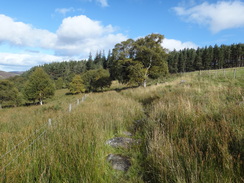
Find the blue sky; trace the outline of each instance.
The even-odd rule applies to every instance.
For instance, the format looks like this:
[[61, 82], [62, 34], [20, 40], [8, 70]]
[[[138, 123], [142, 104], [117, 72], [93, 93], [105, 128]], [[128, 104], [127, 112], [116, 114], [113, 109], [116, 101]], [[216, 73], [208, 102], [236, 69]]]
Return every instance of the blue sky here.
[[136, 39], [152, 33], [159, 33], [165, 36], [162, 46], [170, 50], [176, 49], [193, 48], [201, 47], [218, 44], [219, 45], [223, 44], [244, 43], [244, 1], [236, 0], [173, 0], [169, 1], [163, 0], [44, 0], [40, 1], [28, 0], [0, 0], [0, 70], [9, 71], [24, 71], [29, 69], [34, 66], [57, 61], [87, 59], [90, 52], [94, 55], [98, 51], [103, 50], [106, 52], [114, 47], [114, 45], [129, 38]]

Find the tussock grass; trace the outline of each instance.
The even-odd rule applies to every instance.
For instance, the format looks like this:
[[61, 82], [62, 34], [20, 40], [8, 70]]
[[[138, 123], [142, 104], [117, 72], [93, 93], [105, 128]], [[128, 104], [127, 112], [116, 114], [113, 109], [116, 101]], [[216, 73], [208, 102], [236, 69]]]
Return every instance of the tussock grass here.
[[[212, 71], [195, 72], [173, 76], [157, 85], [152, 85], [146, 88], [141, 87], [126, 89], [126, 86], [115, 83], [111, 87], [117, 91], [109, 91], [102, 93], [91, 93], [85, 101], [76, 107], [76, 99], [83, 96], [65, 96], [65, 90], [58, 91], [54, 99], [48, 100], [44, 106], [36, 106], [7, 109], [0, 110], [0, 155], [2, 155], [32, 134], [37, 129], [46, 124], [43, 128], [28, 139], [15, 150], [0, 160], [0, 168], [4, 167], [10, 160], [12, 162], [5, 170], [0, 172], [0, 180], [4, 182], [107, 182], [191, 182], [244, 182], [244, 146], [243, 142], [244, 101], [244, 69], [238, 68], [236, 78], [233, 78], [233, 69], [226, 70], [224, 77]], [[121, 136], [123, 131], [132, 130], [139, 119], [135, 138], [141, 138], [141, 145], [128, 150], [114, 149], [104, 144], [107, 140], [116, 136]], [[132, 166], [127, 173], [114, 171], [105, 160], [109, 153], [120, 153], [131, 158]], [[68, 106], [71, 102], [74, 107], [71, 113], [68, 113]], [[52, 126], [47, 126], [48, 118], [52, 118]]]
[[209, 77], [207, 71], [201, 75], [197, 72], [186, 74], [178, 78], [171, 82], [150, 87], [146, 89], [140, 88], [128, 91], [124, 91], [123, 95], [130, 96], [144, 104], [148, 118], [144, 129], [141, 133], [145, 138], [143, 150], [144, 162], [140, 165], [144, 167], [144, 180], [147, 182], [244, 182], [244, 167], [243, 163], [244, 159], [244, 148], [243, 139], [244, 131], [243, 127], [244, 123], [244, 107], [243, 103], [244, 89], [244, 73], [241, 69], [239, 73], [243, 76], [235, 79], [231, 78], [214, 78]]
[[[6, 169], [5, 175], [0, 177], [7, 182], [90, 182], [127, 182], [132, 180], [138, 182], [141, 180], [135, 174], [133, 168], [127, 174], [114, 172], [106, 161], [107, 154], [117, 151], [105, 145], [106, 140], [115, 136], [123, 131], [127, 130], [127, 127], [132, 125], [133, 121], [141, 117], [142, 113], [142, 108], [140, 104], [131, 99], [120, 95], [116, 92], [111, 92], [94, 94], [90, 94], [86, 101], [77, 106], [70, 114], [62, 110], [58, 110], [56, 115], [53, 114], [52, 126], [47, 127], [42, 131], [47, 130], [45, 135], [28, 148], [15, 160]], [[19, 115], [23, 117], [14, 131], [9, 126], [5, 130], [4, 135], [2, 132], [0, 137], [7, 140], [1, 142], [1, 154], [7, 151], [12, 146], [26, 137], [28, 133], [28, 129], [33, 128], [30, 123], [38, 123], [43, 120], [35, 121], [36, 118], [27, 117], [29, 110], [36, 114], [37, 119], [41, 114], [50, 118], [50, 111], [34, 106], [35, 107], [24, 108], [25, 112], [18, 109], [7, 109], [10, 111], [1, 111], [7, 116], [1, 121], [1, 125], [9, 120], [19, 110]], [[2, 164], [6, 164], [10, 160], [20, 153], [31, 143], [33, 139], [29, 140], [31, 141], [26, 142], [16, 154], [9, 156], [2, 160]], [[13, 145], [8, 140], [16, 137], [16, 141]], [[66, 98], [60, 102], [70, 103], [64, 101], [68, 99]], [[54, 102], [50, 105], [56, 105]], [[17, 138], [15, 133], [19, 134]]]

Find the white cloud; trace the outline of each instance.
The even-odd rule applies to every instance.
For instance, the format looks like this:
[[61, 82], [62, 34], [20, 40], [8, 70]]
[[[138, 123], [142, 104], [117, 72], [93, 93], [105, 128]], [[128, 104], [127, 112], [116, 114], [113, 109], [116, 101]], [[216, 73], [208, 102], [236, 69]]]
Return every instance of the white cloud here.
[[116, 34], [114, 33], [116, 29], [111, 25], [103, 26], [101, 22], [92, 20], [84, 15], [78, 16], [65, 18], [57, 31], [58, 42], [56, 47], [57, 53], [62, 54], [62, 53], [70, 55], [71, 54], [78, 54], [83, 52], [84, 54], [88, 55], [89, 52], [94, 52], [98, 50], [104, 49], [105, 50], [113, 47], [118, 42], [126, 40], [128, 38], [122, 34]]
[[71, 12], [74, 12], [76, 10], [72, 7], [70, 8], [59, 8], [55, 9], [55, 12], [62, 14], [64, 17], [67, 13]]
[[56, 61], [62, 61], [66, 58], [62, 57], [39, 53], [31, 53], [33, 54], [27, 53], [0, 53], [0, 70], [9, 71], [15, 71], [13, 70], [19, 71], [17, 70], [21, 71], [26, 70], [34, 66], [35, 66]]
[[0, 14], [0, 43], [2, 42], [6, 42], [15, 45], [22, 46], [26, 46], [46, 48], [50, 48], [54, 47], [57, 38], [55, 34], [50, 32], [46, 30], [33, 28], [31, 25], [26, 24], [22, 22], [17, 22], [15, 21], [11, 18], [7, 16]]
[[108, 5], [108, 4], [107, 0], [98, 0], [96, 1], [100, 3], [102, 7], [107, 7]]
[[179, 16], [183, 16], [187, 21], [197, 23], [201, 25], [205, 25], [208, 26], [213, 33], [216, 33], [223, 30], [228, 29], [235, 28], [244, 27], [244, 18], [243, 14], [244, 10], [244, 3], [240, 1], [236, 0], [237, 1], [220, 1], [214, 4], [210, 4], [207, 2], [205, 2], [199, 5], [197, 5], [187, 9], [181, 6], [173, 8]]
[[198, 46], [192, 42], [182, 42], [178, 40], [173, 39], [169, 39], [165, 38], [163, 41], [162, 46], [170, 51], [173, 51], [174, 49], [178, 51], [179, 50], [181, 50], [185, 48], [192, 48], [196, 49]]
[[93, 20], [84, 15], [72, 17], [68, 17], [63, 20], [57, 31], [53, 33], [47, 30], [37, 29], [29, 25], [22, 22], [18, 22], [7, 16], [0, 14], [0, 44], [14, 46], [18, 46], [19, 50], [21, 48], [31, 50], [34, 48], [34, 50], [49, 50], [56, 53], [55, 56], [41, 54], [33, 54], [29, 53], [21, 54], [12, 54], [2, 53], [0, 56], [0, 65], [6, 65], [10, 63], [13, 65], [18, 65], [18, 63], [25, 65], [36, 65], [41, 64], [62, 58], [70, 59], [68, 58], [87, 58], [90, 52], [94, 53], [99, 50], [107, 51], [113, 48], [116, 43], [126, 40], [126, 36], [120, 33], [116, 33], [116, 28], [111, 25], [103, 25], [101, 22]]
[[109, 0], [82, 0], [85, 1], [90, 1], [88, 2], [96, 1], [98, 3], [103, 7], [108, 7], [109, 6], [108, 1]]

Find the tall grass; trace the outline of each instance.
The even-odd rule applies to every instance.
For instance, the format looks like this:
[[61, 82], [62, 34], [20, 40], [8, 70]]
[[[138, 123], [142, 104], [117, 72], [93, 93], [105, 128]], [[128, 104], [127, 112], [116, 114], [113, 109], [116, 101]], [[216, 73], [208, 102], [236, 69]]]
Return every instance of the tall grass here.
[[[0, 160], [0, 169], [7, 165], [6, 169], [0, 171], [0, 181], [5, 182], [99, 182], [119, 182], [224, 182], [244, 182], [244, 142], [243, 138], [244, 132], [243, 128], [244, 114], [244, 70], [237, 70], [236, 79], [233, 78], [233, 69], [227, 70], [224, 77], [214, 71], [207, 72], [195, 72], [174, 76], [159, 84], [144, 88], [125, 89], [125, 86], [114, 83], [113, 88], [118, 90], [90, 94], [86, 101], [77, 106], [69, 114], [68, 107], [71, 102], [75, 105], [77, 97], [81, 99], [82, 95], [74, 96], [64, 96], [65, 91], [58, 91], [55, 97], [43, 106], [24, 107], [0, 110], [0, 157], [24, 140], [28, 139]], [[137, 126], [135, 137], [141, 139], [140, 146], [125, 150], [112, 148], [104, 144], [107, 140], [115, 136], [120, 136], [127, 130], [134, 130]], [[121, 153], [131, 158], [132, 166], [126, 173], [113, 170], [106, 160], [107, 155], [111, 153]], [[52, 126], [47, 123], [49, 118], [52, 118]], [[41, 130], [35, 132], [36, 128]]]
[[[142, 116], [142, 109], [140, 104], [129, 98], [124, 97], [115, 92], [106, 92], [108, 93], [90, 94], [86, 101], [82, 103], [70, 113], [60, 112], [52, 121], [52, 126], [47, 127], [45, 135], [28, 148], [15, 160], [7, 167], [2, 179], [7, 182], [90, 182], [121, 182], [135, 180], [139, 183], [140, 179], [132, 172], [136, 170], [131, 169], [127, 174], [121, 173], [119, 174], [112, 170], [106, 160], [106, 155], [117, 151], [105, 145], [106, 140], [113, 137], [117, 134], [120, 134], [127, 129], [127, 127], [132, 125], [133, 121]], [[4, 139], [12, 139], [18, 131], [27, 131], [28, 124], [31, 124], [31, 119], [23, 117], [21, 124], [26, 127], [18, 128], [14, 131], [7, 127], [5, 134], [1, 133], [1, 138], [7, 134], [9, 135]], [[5, 140], [1, 142], [1, 154], [14, 145]], [[8, 159], [1, 162], [5, 165], [11, 159], [15, 157], [11, 155]], [[19, 140], [25, 139], [25, 132], [19, 132], [21, 137]], [[10, 116], [10, 111], [16, 113], [15, 108], [5, 112]], [[28, 115], [28, 111], [21, 111], [21, 114]], [[34, 110], [36, 107], [25, 108]], [[25, 148], [29, 143], [26, 144], [21, 150]], [[26, 120], [30, 121], [26, 125]], [[49, 112], [45, 110], [44, 113]], [[8, 128], [10, 131], [6, 132]]]
[[244, 167], [243, 163], [244, 159], [244, 131], [243, 127], [244, 123], [244, 107], [243, 103], [244, 89], [243, 85], [244, 81], [244, 72], [239, 72], [242, 76], [235, 79], [231, 78], [215, 77], [216, 78], [209, 77], [207, 72], [200, 74], [195, 72], [187, 74], [171, 82], [145, 89], [141, 88], [123, 92], [124, 95], [129, 96], [143, 103], [145, 107], [148, 117], [144, 129], [140, 132], [145, 138], [143, 150], [142, 166], [144, 167], [144, 180], [147, 182], [244, 182]]

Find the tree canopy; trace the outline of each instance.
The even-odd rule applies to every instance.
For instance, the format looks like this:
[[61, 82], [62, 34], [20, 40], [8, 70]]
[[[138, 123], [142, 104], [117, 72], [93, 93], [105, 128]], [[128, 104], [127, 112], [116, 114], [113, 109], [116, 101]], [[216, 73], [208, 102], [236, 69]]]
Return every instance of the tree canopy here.
[[99, 69], [95, 70], [90, 70], [81, 75], [81, 79], [82, 79], [86, 89], [86, 91], [90, 92], [91, 91], [103, 90], [104, 88], [112, 86], [111, 85], [111, 81], [109, 71], [104, 69]]
[[80, 75], [75, 75], [73, 79], [72, 80], [72, 81], [69, 85], [69, 89], [72, 94], [76, 94], [80, 93], [85, 92], [85, 85], [83, 84], [83, 80], [82, 80]]
[[0, 80], [0, 107], [3, 106], [16, 106], [20, 104], [21, 103], [21, 99], [20, 94], [18, 90], [14, 85], [13, 83], [7, 80]]
[[110, 68], [110, 72], [113, 78], [118, 80], [123, 83], [133, 83], [142, 84], [142, 83], [146, 84], [146, 79], [151, 78], [155, 79], [161, 76], [165, 76], [168, 72], [168, 68], [166, 60], [167, 56], [165, 49], [161, 46], [164, 36], [160, 34], [151, 34], [143, 38], [140, 38], [135, 41], [131, 39], [129, 39], [120, 43], [116, 44], [113, 50], [113, 62]]
[[54, 94], [55, 89], [53, 81], [52, 81], [47, 73], [41, 68], [36, 68], [36, 70], [30, 75], [29, 79], [26, 84], [25, 89], [25, 95], [28, 100], [32, 100], [34, 103], [37, 99], [39, 101], [42, 106], [42, 104], [44, 99], [52, 97]]

